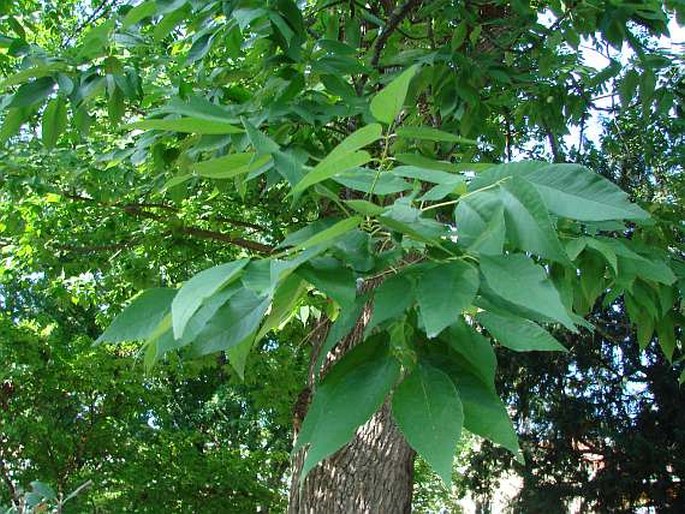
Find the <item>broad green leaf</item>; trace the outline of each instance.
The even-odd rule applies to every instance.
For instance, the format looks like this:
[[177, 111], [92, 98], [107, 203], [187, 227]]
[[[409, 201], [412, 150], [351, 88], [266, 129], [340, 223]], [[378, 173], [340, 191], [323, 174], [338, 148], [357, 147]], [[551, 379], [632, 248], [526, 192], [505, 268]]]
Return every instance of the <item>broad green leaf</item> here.
[[231, 154], [213, 159], [192, 164], [191, 169], [199, 175], [205, 177], [215, 179], [225, 179], [232, 178], [238, 175], [249, 173], [262, 167], [270, 162], [271, 156], [267, 155], [263, 155], [258, 158], [254, 152], [241, 153]]
[[363, 219], [359, 216], [355, 216], [341, 220], [330, 227], [322, 230], [314, 234], [304, 241], [298, 244], [289, 251], [294, 252], [304, 249], [308, 249], [318, 245], [331, 244], [342, 235], [352, 230], [358, 226]]
[[533, 184], [538, 191], [549, 211], [559, 216], [585, 221], [598, 221], [628, 219], [643, 219], [648, 217], [647, 213], [629, 201], [627, 194], [605, 178], [583, 166], [575, 164], [551, 164], [534, 161], [525, 161], [496, 166], [479, 175], [471, 185], [472, 190], [487, 186], [508, 176], [515, 176], [524, 178]]
[[533, 252], [541, 256], [563, 263], [568, 263], [568, 257], [560, 243], [546, 207], [542, 201], [539, 194], [531, 184], [522, 179], [514, 177], [503, 182], [500, 187], [500, 196], [505, 215], [507, 239], [519, 249]]
[[405, 234], [418, 241], [431, 245], [440, 246], [440, 238], [446, 234], [446, 227], [433, 219], [423, 217], [421, 211], [411, 206], [411, 201], [407, 198], [401, 198], [392, 205], [387, 208], [379, 218], [379, 221], [392, 230]]
[[187, 281], [178, 292], [171, 306], [174, 336], [178, 339], [182, 337], [187, 324], [190, 319], [205, 300], [237, 278], [239, 274], [249, 261], [247, 258], [209, 268], [197, 274]]
[[504, 404], [495, 392], [491, 390], [474, 377], [462, 372], [458, 377], [451, 377], [455, 380], [463, 407], [464, 419], [464, 426], [467, 430], [507, 449], [516, 457], [519, 462], [523, 462], [523, 457], [518, 444], [518, 438]]
[[416, 153], [402, 153], [395, 155], [397, 161], [407, 165], [434, 170], [443, 171], [451, 173], [456, 173], [465, 169], [470, 169], [480, 167], [486, 168], [492, 166], [488, 164], [476, 164], [465, 168], [461, 165], [445, 161], [440, 161], [428, 158]]
[[161, 322], [170, 311], [172, 302], [177, 293], [176, 289], [166, 288], [147, 289], [134, 297], [129, 305], [116, 317], [105, 331], [95, 342], [96, 344], [103, 343], [116, 343], [130, 341], [136, 341], [148, 339], [155, 331]]
[[495, 374], [497, 362], [494, 350], [490, 341], [472, 328], [461, 317], [457, 322], [449, 327], [441, 333], [440, 339], [448, 344], [450, 348], [462, 358], [468, 366], [468, 370], [476, 376], [489, 388], [495, 391]]
[[380, 138], [382, 133], [382, 127], [375, 123], [362, 127], [347, 137], [310, 171], [303, 178], [292, 190], [291, 194], [296, 195], [309, 187], [333, 176], [341, 174], [345, 171], [365, 164], [372, 158], [368, 152], [357, 150], [374, 142]]
[[54, 147], [58, 138], [65, 129], [67, 124], [67, 109], [66, 104], [63, 98], [59, 97], [48, 102], [43, 114], [41, 129], [43, 144], [49, 149]]
[[427, 365], [419, 364], [411, 374], [401, 382], [393, 394], [392, 411], [395, 421], [409, 443], [439, 475], [448, 488], [451, 484], [451, 478], [456, 447], [459, 440], [464, 419], [462, 404], [453, 381], [441, 370]]
[[656, 326], [656, 330], [660, 347], [667, 358], [671, 363], [676, 346], [675, 325], [673, 318], [673, 315], [670, 313], [660, 319]]
[[645, 280], [649, 280], [667, 285], [673, 284], [676, 280], [676, 276], [666, 262], [663, 259], [646, 257], [651, 253], [648, 248], [642, 248], [632, 241], [607, 238], [598, 238], [598, 240], [612, 249], [615, 253], [618, 259], [619, 278], [625, 280], [627, 277], [629, 282], [635, 277], [639, 277]]
[[417, 65], [411, 67], [403, 72], [372, 98], [370, 106], [372, 115], [379, 121], [388, 125], [392, 123], [399, 114], [401, 110], [405, 100], [410, 82], [418, 69]]
[[496, 295], [513, 304], [558, 321], [570, 330], [575, 331], [574, 323], [562, 302], [559, 294], [552, 283], [548, 278], [543, 268], [524, 255], [518, 254], [497, 256], [488, 256], [482, 255], [480, 259], [480, 268], [489, 287]]
[[396, 131], [397, 136], [403, 138], [409, 138], [434, 141], [439, 142], [447, 142], [471, 145], [476, 145], [477, 141], [460, 137], [448, 132], [429, 127], [399, 127]]
[[128, 12], [122, 21], [122, 28], [126, 29], [138, 23], [144, 19], [152, 16], [156, 14], [157, 8], [155, 0], [147, 0], [136, 6], [129, 11]]
[[65, 62], [57, 61], [55, 62], [41, 63], [8, 76], [0, 85], [0, 90], [3, 90], [8, 87], [16, 85], [23, 84], [32, 79], [42, 78], [57, 72], [68, 70], [68, 66]]
[[496, 191], [488, 190], [470, 195], [462, 199], [458, 204], [455, 210], [455, 216], [458, 236], [457, 240], [458, 244], [472, 252], [488, 255], [502, 255], [505, 238], [505, 230], [504, 208]]
[[328, 257], [319, 257], [311, 260], [298, 268], [296, 274], [303, 278], [341, 305], [348, 305], [354, 302], [356, 295], [356, 283], [354, 273], [350, 269], [343, 266], [341, 262], [336, 259]]
[[412, 188], [411, 184], [387, 172], [378, 172], [374, 170], [363, 168], [357, 168], [333, 177], [334, 181], [348, 188], [367, 193], [372, 192], [377, 195], [386, 195], [406, 191]]
[[464, 178], [460, 175], [434, 169], [420, 167], [418, 166], [399, 166], [392, 169], [391, 172], [399, 177], [412, 178], [437, 184], [445, 184], [457, 186], [464, 183]]
[[202, 118], [184, 117], [185, 118], [165, 119], [151, 119], [134, 122], [127, 126], [132, 129], [173, 131], [184, 133], [194, 133], [208, 135], [237, 134], [243, 132], [243, 129], [225, 121], [211, 120]]
[[30, 82], [23, 84], [14, 95], [8, 107], [15, 108], [28, 107], [41, 101], [48, 97], [52, 92], [56, 84], [52, 77], [41, 77]]
[[279, 284], [274, 293], [271, 308], [258, 333], [255, 339], [257, 341], [261, 340], [267, 333], [281, 326], [294, 314], [294, 310], [307, 290], [306, 283], [298, 276], [293, 274], [288, 276]]
[[365, 329], [367, 335], [374, 328], [386, 321], [401, 317], [414, 302], [415, 298], [412, 282], [405, 274], [397, 274], [387, 279], [374, 290], [373, 296], [374, 300], [373, 305], [373, 312], [370, 320]]
[[11, 108], [6, 110], [6, 112], [0, 132], [0, 143], [4, 143], [11, 137], [15, 135], [20, 129], [23, 123], [27, 121], [31, 114], [31, 110], [28, 108]]
[[250, 333], [245, 339], [236, 345], [231, 347], [226, 351], [226, 355], [229, 362], [238, 375], [241, 380], [244, 380], [244, 371], [247, 358], [256, 340], [254, 333]]
[[198, 335], [192, 345], [192, 354], [196, 356], [222, 351], [226, 351], [241, 344], [248, 338], [254, 338], [264, 315], [270, 304], [270, 298], [258, 295], [249, 289], [242, 288], [221, 307]]
[[325, 458], [331, 455], [352, 439], [358, 427], [367, 421], [380, 407], [399, 376], [400, 366], [397, 360], [389, 354], [385, 340], [379, 337], [368, 340], [358, 345], [345, 355], [331, 370], [318, 387], [301, 428], [294, 450], [308, 446], [300, 480], [304, 479], [311, 469]]
[[421, 271], [416, 283], [416, 293], [421, 319], [428, 337], [433, 338], [450, 325], [456, 322], [461, 316], [461, 312], [471, 304], [478, 290], [479, 282], [478, 272], [474, 267], [463, 261], [451, 261], [435, 265], [428, 266], [425, 271]]
[[514, 316], [502, 316], [489, 312], [484, 311], [477, 314], [477, 320], [504, 346], [515, 351], [567, 351], [565, 347], [544, 329], [532, 321]]
[[382, 213], [385, 209], [385, 208], [374, 203], [364, 200], [348, 200], [344, 202], [361, 215], [373, 217], [378, 215]]

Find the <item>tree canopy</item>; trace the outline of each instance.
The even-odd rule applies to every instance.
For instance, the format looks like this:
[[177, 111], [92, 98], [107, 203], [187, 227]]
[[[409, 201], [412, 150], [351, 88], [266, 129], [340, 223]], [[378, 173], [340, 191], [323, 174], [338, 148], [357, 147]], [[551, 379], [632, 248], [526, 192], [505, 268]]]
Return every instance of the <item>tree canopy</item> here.
[[[534, 456], [516, 435], [530, 410], [518, 409], [510, 420], [511, 395], [548, 368], [537, 353], [512, 358], [513, 352], [573, 352], [567, 372], [592, 380], [578, 359], [593, 353], [579, 342], [596, 339], [612, 367], [627, 354], [636, 366], [637, 347], [683, 382], [681, 332], [685, 278], [682, 244], [683, 55], [657, 46], [658, 37], [667, 35], [669, 18], [685, 15], [681, 3], [601, 1], [571, 2], [348, 1], [253, 1], [33, 2], [27, 0], [0, 7], [1, 180], [2, 298], [7, 339], [27, 342], [5, 350], [13, 366], [1, 376], [8, 389], [31, 379], [53, 350], [73, 378], [96, 365], [107, 386], [92, 384], [91, 411], [116, 409], [163, 428], [148, 437], [168, 438], [182, 451], [186, 438], [202, 433], [201, 446], [239, 439], [247, 454], [213, 452], [216, 462], [201, 457], [197, 468], [211, 475], [212, 466], [259, 466], [261, 444], [287, 445], [286, 412], [308, 377], [316, 390], [296, 423], [295, 452], [306, 452], [295, 488], [315, 466], [341, 449], [386, 401], [405, 440], [450, 485], [455, 453], [464, 429], [505, 449], [521, 464]], [[215, 394], [228, 410], [232, 399], [220, 395], [225, 359], [231, 367], [231, 392], [239, 391], [236, 408], [250, 411], [252, 426], [228, 426], [192, 406]], [[281, 454], [271, 477], [262, 466], [245, 495], [260, 487], [276, 492], [286, 458]], [[117, 399], [123, 384], [141, 399], [156, 395], [154, 415]], [[270, 393], [286, 399], [275, 412], [239, 407]], [[607, 120], [601, 147], [584, 134], [598, 112]], [[26, 446], [3, 429], [3, 461]], [[600, 71], [584, 62], [588, 48], [605, 54], [608, 65]], [[123, 366], [117, 356], [140, 356], [150, 375]], [[44, 408], [66, 409], [47, 383], [35, 382], [50, 391]], [[74, 424], [88, 402], [80, 398], [67, 418]], [[58, 317], [58, 348], [46, 311]], [[88, 449], [67, 430], [63, 443]], [[524, 377], [512, 362], [531, 366]], [[92, 434], [106, 438], [107, 423]], [[135, 461], [146, 469], [155, 459]]]

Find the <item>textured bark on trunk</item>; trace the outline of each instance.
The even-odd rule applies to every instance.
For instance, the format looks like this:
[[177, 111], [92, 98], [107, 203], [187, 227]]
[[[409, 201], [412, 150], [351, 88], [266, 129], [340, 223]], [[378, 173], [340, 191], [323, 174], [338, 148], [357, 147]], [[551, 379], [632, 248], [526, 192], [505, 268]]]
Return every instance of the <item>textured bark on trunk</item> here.
[[[366, 423], [361, 426], [350, 443], [310, 471], [303, 484], [299, 481], [306, 450], [302, 450], [293, 456], [288, 514], [407, 514], [411, 512], [414, 451], [407, 443], [392, 419], [388, 401]], [[325, 359], [324, 373], [345, 353], [361, 341], [363, 331], [371, 316], [371, 305], [367, 305], [352, 333], [337, 345], [335, 349]], [[312, 353], [308, 388], [301, 396], [296, 408], [294, 424], [295, 437], [308, 406], [310, 393], [315, 387], [317, 373], [314, 368], [318, 353], [317, 349], [325, 337], [327, 330], [318, 330], [318, 335], [311, 338], [314, 348]], [[378, 285], [378, 281], [365, 283], [364, 289], [368, 290]]]
[[297, 484], [304, 456], [302, 451], [294, 459], [292, 484], [288, 514], [409, 514], [411, 509], [414, 452], [407, 444], [392, 420], [388, 403], [359, 429], [353, 441], [310, 472], [300, 490]]

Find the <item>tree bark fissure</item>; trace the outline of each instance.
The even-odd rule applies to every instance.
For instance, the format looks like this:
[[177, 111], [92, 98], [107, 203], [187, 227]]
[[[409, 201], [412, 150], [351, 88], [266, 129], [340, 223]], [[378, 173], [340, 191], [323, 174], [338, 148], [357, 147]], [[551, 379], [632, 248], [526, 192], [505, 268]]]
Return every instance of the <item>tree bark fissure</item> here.
[[[363, 425], [358, 429], [352, 441], [313, 469], [301, 484], [300, 477], [307, 449], [301, 450], [293, 456], [291, 486], [288, 514], [377, 514], [407, 514], [411, 512], [414, 451], [408, 444], [392, 419], [390, 403], [387, 399], [382, 407]], [[326, 373], [335, 362], [363, 339], [363, 332], [371, 317], [372, 305], [367, 303], [353, 331], [345, 338], [327, 355], [322, 368], [322, 374]], [[320, 330], [312, 341], [313, 347], [308, 386], [301, 397], [295, 416], [295, 437], [319, 374], [314, 365], [318, 357], [317, 347], [325, 340], [327, 330]], [[382, 279], [365, 282], [364, 289], [369, 290], [377, 286]]]

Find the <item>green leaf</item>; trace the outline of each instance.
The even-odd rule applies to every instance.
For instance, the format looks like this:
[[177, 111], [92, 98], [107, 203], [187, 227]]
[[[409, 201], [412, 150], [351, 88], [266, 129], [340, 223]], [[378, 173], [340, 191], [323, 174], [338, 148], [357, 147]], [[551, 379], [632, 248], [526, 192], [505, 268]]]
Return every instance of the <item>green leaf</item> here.
[[352, 217], [344, 219], [327, 228], [315, 233], [309, 238], [290, 249], [290, 252], [295, 252], [304, 249], [308, 249], [318, 245], [331, 244], [342, 235], [354, 229], [362, 222], [362, 216], [352, 216]]
[[489, 190], [467, 196], [460, 201], [455, 210], [455, 215], [458, 239], [458, 244], [471, 252], [489, 255], [502, 255], [505, 238], [505, 229], [504, 209], [497, 192]]
[[478, 290], [479, 280], [477, 269], [463, 261], [451, 261], [444, 263], [430, 266], [418, 276], [416, 287], [416, 294], [421, 318], [427, 335], [430, 339], [436, 336], [447, 327], [460, 319], [461, 312], [471, 304]]
[[378, 93], [371, 99], [370, 108], [372, 114], [378, 121], [390, 125], [399, 114], [401, 110], [405, 100], [410, 82], [418, 70], [418, 66], [414, 65], [403, 72]]
[[279, 284], [274, 293], [270, 312], [264, 321], [255, 339], [257, 341], [261, 340], [267, 333], [283, 325], [294, 313], [295, 307], [300, 303], [302, 296], [307, 292], [306, 282], [294, 273], [288, 276]]
[[148, 339], [155, 331], [165, 317], [170, 312], [172, 301], [178, 292], [174, 289], [168, 288], [156, 288], [143, 291], [133, 298], [131, 302], [112, 322], [102, 335], [94, 343], [116, 343], [130, 341], [136, 341]]
[[392, 173], [401, 177], [412, 178], [437, 184], [453, 185], [455, 187], [464, 183], [464, 178], [460, 175], [443, 171], [415, 166], [399, 166], [392, 169]]
[[219, 308], [214, 316], [198, 335], [191, 347], [191, 353], [196, 356], [204, 355], [224, 350], [229, 350], [239, 345], [249, 338], [254, 338], [261, 321], [270, 304], [270, 298], [266, 296], [259, 296], [251, 290], [246, 288], [242, 288], [233, 295], [228, 302]]
[[434, 141], [439, 142], [448, 142], [472, 145], [476, 145], [477, 141], [460, 137], [448, 132], [428, 127], [399, 127], [396, 131], [397, 136], [403, 138], [409, 138]]
[[372, 192], [377, 195], [386, 195], [406, 191], [412, 188], [411, 184], [387, 172], [379, 172], [365, 168], [356, 168], [343, 174], [332, 177], [334, 181], [348, 188], [367, 193]]
[[239, 274], [249, 261], [247, 258], [206, 269], [197, 274], [185, 283], [176, 296], [171, 306], [174, 336], [178, 339], [182, 337], [189, 320], [205, 300], [209, 298], [239, 276]]
[[192, 117], [183, 117], [185, 118], [165, 119], [151, 119], [134, 122], [127, 126], [132, 129], [173, 131], [183, 133], [193, 133], [207, 135], [238, 134], [245, 132], [241, 128], [234, 125], [229, 122]]
[[489, 312], [479, 312], [476, 319], [504, 346], [515, 351], [567, 351], [565, 347], [544, 329], [532, 321], [514, 316], [502, 316]]
[[41, 101], [48, 97], [52, 92], [56, 84], [52, 77], [42, 77], [30, 82], [21, 85], [14, 95], [9, 105], [10, 108], [15, 108], [28, 107]]
[[477, 376], [480, 381], [495, 393], [495, 373], [497, 364], [496, 357], [491, 342], [466, 323], [462, 317], [457, 322], [449, 327], [441, 333], [440, 339], [448, 344], [451, 349], [458, 354], [468, 368], [468, 371]]
[[387, 344], [383, 338], [377, 337], [366, 341], [358, 345], [349, 352], [335, 365], [318, 387], [301, 428], [294, 450], [294, 452], [308, 444], [308, 450], [304, 462], [300, 480], [304, 480], [311, 469], [324, 459], [334, 453], [352, 439], [357, 428], [367, 421], [380, 407], [399, 376], [400, 366], [396, 359], [389, 354]]
[[557, 237], [556, 232], [547, 210], [538, 193], [532, 185], [524, 180], [516, 177], [512, 178], [503, 182], [500, 187], [500, 196], [505, 216], [507, 238], [519, 249], [534, 252], [539, 255], [563, 263], [568, 263], [568, 257]]
[[629, 201], [627, 194], [611, 182], [583, 166], [575, 164], [551, 164], [533, 161], [526, 161], [495, 166], [478, 176], [471, 186], [472, 190], [482, 188], [506, 177], [513, 176], [524, 178], [535, 186], [549, 211], [559, 216], [585, 221], [601, 221], [627, 219], [643, 219], [648, 217], [647, 213]]
[[519, 462], [524, 462], [518, 443], [518, 438], [504, 404], [494, 391], [488, 388], [477, 379], [467, 373], [462, 373], [457, 377], [451, 377], [455, 380], [462, 403], [464, 415], [464, 426], [467, 430], [507, 449], [513, 453]]
[[371, 158], [370, 153], [357, 150], [372, 143], [381, 137], [382, 127], [375, 123], [360, 128], [346, 138], [324, 158], [321, 162], [305, 175], [303, 179], [293, 187], [291, 194], [296, 195], [309, 187], [333, 176], [341, 174], [345, 171], [366, 164]]
[[489, 287], [496, 295], [513, 304], [558, 321], [570, 330], [575, 331], [574, 323], [562, 302], [559, 294], [541, 266], [536, 265], [530, 258], [520, 254], [512, 254], [499, 256], [488, 256], [482, 255], [480, 261], [480, 268]]
[[433, 219], [423, 217], [421, 211], [411, 206], [411, 201], [407, 198], [401, 198], [392, 205], [387, 208], [379, 218], [379, 221], [392, 230], [405, 234], [418, 241], [435, 246], [440, 246], [440, 238], [447, 233], [445, 226]]
[[254, 152], [246, 152], [227, 155], [213, 159], [192, 164], [190, 167], [194, 172], [201, 176], [213, 179], [225, 179], [232, 178], [239, 175], [249, 173], [266, 165], [271, 161], [271, 156], [267, 155], [263, 155], [258, 158]]
[[41, 130], [43, 143], [49, 149], [54, 147], [60, 134], [65, 130], [67, 123], [67, 109], [66, 104], [63, 98], [59, 97], [50, 101], [47, 105], [43, 114]]
[[361, 215], [373, 217], [378, 215], [382, 213], [385, 209], [385, 208], [374, 203], [364, 200], [348, 200], [344, 202]]
[[28, 108], [11, 108], [6, 110], [6, 114], [0, 132], [0, 143], [4, 143], [11, 137], [15, 135], [20, 129], [22, 125], [31, 115], [31, 110]]
[[673, 316], [670, 312], [669, 314], [660, 319], [656, 325], [656, 328], [659, 344], [664, 354], [671, 363], [676, 346], [675, 327]]
[[336, 259], [328, 257], [324, 257], [311, 260], [298, 268], [296, 273], [341, 305], [348, 305], [354, 302], [356, 295], [356, 283], [354, 273], [350, 269], [343, 266], [341, 262]]
[[374, 299], [372, 316], [364, 331], [369, 334], [371, 330], [386, 321], [401, 317], [412, 304], [415, 300], [415, 296], [412, 282], [406, 275], [400, 273], [387, 279], [374, 290], [373, 297]]
[[443, 371], [420, 363], [415, 370], [401, 382], [393, 394], [392, 409], [394, 419], [409, 443], [441, 477], [446, 486], [450, 487], [456, 445], [460, 439], [464, 418], [462, 403], [453, 381]]
[[122, 28], [126, 29], [138, 23], [144, 19], [155, 15], [157, 11], [157, 8], [155, 0], [148, 0], [130, 9], [122, 21]]

